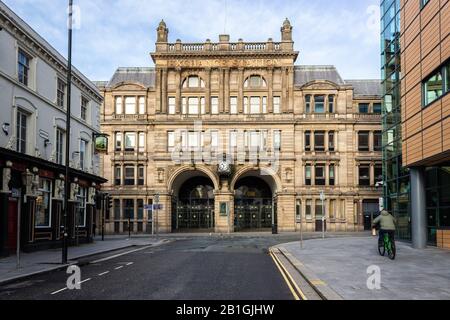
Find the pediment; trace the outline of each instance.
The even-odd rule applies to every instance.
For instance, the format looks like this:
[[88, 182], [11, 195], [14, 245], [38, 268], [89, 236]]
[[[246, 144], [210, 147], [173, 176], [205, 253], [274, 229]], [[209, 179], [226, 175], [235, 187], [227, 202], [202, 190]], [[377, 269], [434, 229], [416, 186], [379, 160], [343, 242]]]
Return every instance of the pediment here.
[[114, 89], [118, 90], [129, 91], [142, 90], [144, 89], [145, 91], [146, 87], [144, 85], [137, 83], [122, 82], [114, 86]]
[[340, 87], [336, 84], [330, 81], [316, 81], [318, 80], [309, 82], [302, 86], [302, 89], [319, 90], [338, 90], [339, 88]]

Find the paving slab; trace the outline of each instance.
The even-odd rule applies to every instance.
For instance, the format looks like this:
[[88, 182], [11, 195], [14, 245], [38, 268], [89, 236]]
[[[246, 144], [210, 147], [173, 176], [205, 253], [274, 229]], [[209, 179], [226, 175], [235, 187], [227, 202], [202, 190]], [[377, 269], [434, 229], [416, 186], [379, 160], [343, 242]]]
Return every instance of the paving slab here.
[[[397, 242], [397, 259], [393, 261], [379, 255], [377, 248], [377, 238], [371, 237], [354, 237], [350, 238], [317, 239], [304, 241], [303, 250], [298, 241], [277, 246], [277, 247], [288, 252], [305, 267], [315, 280], [319, 279], [327, 286], [331, 288], [346, 300], [450, 300], [450, 251], [430, 247], [424, 250], [413, 249], [409, 243]], [[369, 290], [367, 283], [370, 275], [367, 271], [369, 267], [379, 268], [381, 277], [380, 289]]]

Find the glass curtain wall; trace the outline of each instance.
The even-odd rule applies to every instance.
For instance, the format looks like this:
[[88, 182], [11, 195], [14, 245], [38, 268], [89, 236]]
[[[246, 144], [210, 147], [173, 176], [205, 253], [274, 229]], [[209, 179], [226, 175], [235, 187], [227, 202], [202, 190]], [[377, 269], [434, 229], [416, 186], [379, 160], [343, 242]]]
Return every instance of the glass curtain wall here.
[[402, 142], [401, 119], [401, 76], [400, 27], [400, 0], [381, 0], [381, 59], [384, 102], [383, 107], [383, 168], [385, 208], [391, 212], [398, 220], [398, 226], [397, 235], [399, 239], [407, 240], [411, 240], [410, 197], [410, 191], [409, 170], [402, 167]]

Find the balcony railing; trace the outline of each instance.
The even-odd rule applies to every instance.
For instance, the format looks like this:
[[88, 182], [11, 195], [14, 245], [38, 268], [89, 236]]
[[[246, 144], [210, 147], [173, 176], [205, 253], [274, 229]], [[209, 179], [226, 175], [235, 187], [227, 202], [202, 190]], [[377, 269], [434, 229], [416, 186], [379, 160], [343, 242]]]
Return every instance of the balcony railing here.
[[[180, 42], [167, 44], [167, 52], [190, 52], [194, 53], [197, 52], [220, 51], [247, 52], [262, 52], [281, 51], [282, 47], [281, 42], [251, 42], [247, 43], [243, 42], [237, 42], [213, 43], [209, 42], [203, 43], [182, 43]], [[162, 49], [163, 52], [166, 49]]]

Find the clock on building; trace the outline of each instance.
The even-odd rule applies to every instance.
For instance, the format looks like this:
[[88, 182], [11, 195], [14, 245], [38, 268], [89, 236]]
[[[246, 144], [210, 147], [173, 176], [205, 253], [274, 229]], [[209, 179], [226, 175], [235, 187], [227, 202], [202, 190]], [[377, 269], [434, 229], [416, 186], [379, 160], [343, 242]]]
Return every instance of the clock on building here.
[[220, 176], [230, 176], [231, 174], [231, 164], [227, 161], [223, 161], [219, 163], [218, 168], [218, 172]]

